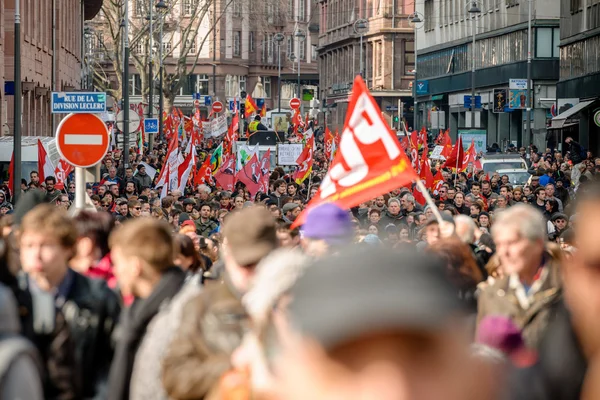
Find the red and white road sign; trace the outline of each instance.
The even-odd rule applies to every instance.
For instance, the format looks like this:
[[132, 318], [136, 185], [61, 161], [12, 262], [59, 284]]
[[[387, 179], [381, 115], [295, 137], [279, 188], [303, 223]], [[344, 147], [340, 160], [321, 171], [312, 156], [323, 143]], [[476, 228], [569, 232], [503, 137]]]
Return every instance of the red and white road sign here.
[[215, 101], [212, 106], [212, 111], [216, 113], [222, 112], [224, 107], [222, 102], [218, 101]]
[[70, 114], [61, 121], [57, 128], [56, 137], [57, 149], [62, 158], [74, 166], [85, 168], [93, 166], [100, 162], [106, 154], [109, 148], [109, 133], [105, 124], [97, 115], [93, 114], [81, 113], [83, 114]]
[[289, 104], [290, 108], [295, 109], [299, 109], [301, 105], [301, 103], [300, 99], [296, 98], [292, 98], [291, 100], [290, 98]]

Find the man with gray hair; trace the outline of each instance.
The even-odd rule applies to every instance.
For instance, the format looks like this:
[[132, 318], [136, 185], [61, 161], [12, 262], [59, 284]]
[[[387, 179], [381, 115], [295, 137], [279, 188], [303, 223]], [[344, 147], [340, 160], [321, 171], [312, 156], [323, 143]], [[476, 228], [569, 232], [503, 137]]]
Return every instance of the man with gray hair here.
[[422, 208], [416, 204], [416, 202], [414, 196], [408, 192], [407, 192], [403, 194], [402, 193], [400, 200], [403, 215], [405, 216], [412, 212], [415, 212], [422, 211]]
[[464, 215], [459, 215], [454, 217], [455, 227], [455, 233], [464, 244], [473, 245], [475, 241], [475, 231], [477, 227], [475, 223], [471, 217]]
[[206, 202], [211, 192], [211, 188], [205, 184], [199, 184], [197, 188], [198, 197], [201, 201], [202, 202]]
[[381, 215], [380, 225], [385, 227], [390, 224], [396, 225], [397, 226], [404, 221], [404, 217], [401, 211], [401, 201], [396, 198], [390, 198], [388, 201], [387, 208]]
[[487, 315], [503, 315], [509, 317], [521, 329], [527, 346], [533, 349], [538, 347], [553, 313], [553, 306], [561, 299], [562, 295], [558, 264], [546, 251], [546, 222], [542, 213], [530, 205], [518, 204], [497, 215], [492, 231], [503, 277], [481, 292], [478, 302], [478, 322]]

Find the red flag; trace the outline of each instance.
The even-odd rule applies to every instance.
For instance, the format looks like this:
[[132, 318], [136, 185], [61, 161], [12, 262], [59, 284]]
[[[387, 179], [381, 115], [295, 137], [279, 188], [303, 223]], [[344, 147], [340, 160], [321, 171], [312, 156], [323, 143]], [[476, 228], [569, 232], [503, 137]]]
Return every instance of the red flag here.
[[489, 182], [490, 180], [489, 172], [487, 172], [485, 178], [483, 179]]
[[56, 179], [55, 189], [60, 190], [64, 189], [65, 184], [69, 175], [74, 169], [75, 167], [70, 164], [67, 161], [60, 159], [54, 171], [54, 175]]
[[222, 167], [214, 174], [215, 181], [220, 185], [223, 190], [232, 191], [234, 186], [235, 178], [235, 164], [236, 160], [235, 157], [230, 156], [224, 159]]
[[302, 152], [297, 159], [296, 162], [299, 167], [297, 171], [293, 174], [293, 178], [297, 184], [301, 184], [310, 174], [312, 170], [313, 161], [314, 141], [314, 136], [312, 136], [307, 142]]
[[370, 94], [362, 78], [358, 75], [355, 79], [339, 150], [334, 159], [318, 191], [302, 214], [294, 222], [293, 227], [301, 225], [305, 220], [307, 211], [320, 204], [333, 201], [342, 208], [347, 209], [404, 185], [418, 178], [406, 155], [402, 150], [395, 136], [381, 116], [381, 111]]
[[465, 153], [464, 159], [463, 162], [463, 167], [461, 170], [465, 171], [470, 163], [472, 163], [475, 167], [476, 161], [476, 153], [474, 141], [473, 139], [469, 147]]
[[432, 193], [437, 196], [439, 190], [443, 185], [445, 183], [444, 180], [441, 170], [438, 170], [433, 178]]
[[263, 103], [263, 104], [260, 111], [260, 116], [262, 117], [266, 117], [267, 114], [266, 103]]
[[452, 149], [452, 141], [450, 137], [449, 132], [450, 131], [446, 130], [443, 135], [442, 142], [443, 149], [441, 153], [441, 155], [445, 157], [446, 158], [448, 158], [451, 153]]
[[186, 156], [184, 160], [178, 167], [178, 190], [183, 193], [185, 192], [185, 188], [196, 163], [195, 151], [196, 153], [195, 147], [192, 147], [190, 152]]
[[[39, 138], [37, 143], [38, 149], [38, 171], [40, 182], [44, 181], [46, 177], [50, 176], [54, 176], [55, 169], [40, 139]], [[56, 189], [63, 190], [58, 188]]]
[[[163, 186], [168, 180], [168, 175], [171, 174], [176, 173], [176, 169], [179, 165], [178, 152], [179, 151], [178, 144], [178, 135], [176, 134], [171, 137], [171, 138], [167, 152], [167, 155], [163, 164], [158, 181], [156, 187]], [[173, 177], [170, 178], [173, 179]]]
[[419, 139], [417, 131], [413, 131], [410, 136], [410, 142], [409, 140], [410, 148], [410, 153], [411, 161], [413, 169], [416, 169], [419, 163], [418, 158], [418, 145]]
[[203, 163], [197, 170], [194, 176], [194, 182], [193, 180], [194, 187], [204, 183], [207, 184], [212, 184], [212, 171], [210, 161], [210, 157], [206, 157], [205, 161]]
[[250, 160], [246, 163], [242, 169], [237, 175], [237, 180], [245, 184], [248, 190], [253, 197], [261, 186], [260, 181], [262, 177], [261, 175], [260, 166], [256, 152]]
[[433, 187], [434, 179], [428, 160], [427, 153], [428, 152], [424, 151], [422, 156], [419, 175], [420, 179], [424, 182], [424, 184], [427, 189], [431, 189]]
[[248, 94], [245, 101], [245, 117], [248, 117], [257, 112], [259, 111], [258, 107], [255, 102], [249, 94]]
[[444, 166], [450, 168], [455, 169], [459, 172], [462, 168], [464, 159], [464, 150], [462, 142], [462, 137], [463, 136], [459, 135], [458, 139], [453, 148], [451, 154], [447, 158]]
[[263, 193], [267, 193], [269, 188], [270, 170], [271, 163], [270, 158], [271, 153], [269, 148], [262, 157], [260, 163], [260, 171], [262, 175], [259, 183], [260, 183], [259, 191]]
[[325, 152], [325, 157], [327, 161], [331, 161], [333, 156], [334, 137], [330, 130], [326, 127], [325, 130], [325, 136], [324, 140], [325, 148], [324, 154]]
[[417, 202], [421, 205], [425, 205], [426, 203], [426, 199], [424, 195], [420, 190], [420, 187], [417, 185], [416, 184], [412, 191], [413, 197], [414, 197], [416, 202]]

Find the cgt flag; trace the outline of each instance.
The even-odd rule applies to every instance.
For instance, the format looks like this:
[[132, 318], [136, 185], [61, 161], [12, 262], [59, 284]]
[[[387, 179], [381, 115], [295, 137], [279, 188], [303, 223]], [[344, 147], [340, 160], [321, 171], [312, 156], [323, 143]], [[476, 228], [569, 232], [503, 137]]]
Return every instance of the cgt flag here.
[[357, 76], [354, 83], [346, 120], [338, 151], [318, 191], [302, 214], [294, 221], [293, 228], [303, 223], [309, 210], [322, 203], [334, 202], [342, 208], [348, 209], [368, 200], [407, 184], [418, 178], [416, 173], [406, 155], [401, 148], [397, 139], [381, 116], [381, 111], [370, 94], [362, 78]]

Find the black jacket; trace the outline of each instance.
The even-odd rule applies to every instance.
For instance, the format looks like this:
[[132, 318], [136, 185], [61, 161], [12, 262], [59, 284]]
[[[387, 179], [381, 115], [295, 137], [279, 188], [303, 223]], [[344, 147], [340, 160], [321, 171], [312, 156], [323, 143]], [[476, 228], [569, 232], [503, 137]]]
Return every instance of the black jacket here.
[[76, 361], [79, 366], [78, 370], [82, 384], [82, 399], [104, 397], [107, 389], [107, 381], [114, 350], [112, 339], [113, 330], [118, 320], [120, 312], [120, 304], [118, 296], [109, 288], [103, 280], [91, 279], [73, 271], [73, 280], [62, 309], [71, 331], [75, 344]]
[[131, 307], [124, 310], [117, 332], [117, 345], [114, 358], [110, 370], [108, 400], [124, 400], [129, 399], [130, 387], [130, 381], [137, 351], [144, 337], [147, 327], [164, 303], [177, 294], [185, 281], [186, 273], [177, 267], [171, 267], [164, 272], [161, 279], [148, 298], [135, 300]]
[[564, 400], [579, 399], [582, 386], [587, 368], [587, 364], [583, 356], [571, 324], [569, 313], [563, 301], [555, 304], [556, 313], [554, 318], [547, 327], [546, 334], [540, 345], [538, 363], [530, 368], [517, 370], [511, 377], [511, 382], [507, 386], [510, 390], [509, 400]]

